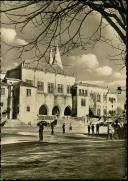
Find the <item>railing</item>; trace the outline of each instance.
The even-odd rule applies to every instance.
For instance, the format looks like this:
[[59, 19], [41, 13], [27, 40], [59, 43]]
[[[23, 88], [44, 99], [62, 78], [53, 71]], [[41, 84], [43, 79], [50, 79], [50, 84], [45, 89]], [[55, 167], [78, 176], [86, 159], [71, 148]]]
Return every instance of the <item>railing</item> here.
[[37, 118], [37, 120], [53, 120], [57, 119], [57, 116], [55, 115], [47, 116], [49, 115], [38, 115]]
[[69, 116], [65, 116], [61, 118], [68, 119], [81, 120], [85, 120], [85, 117], [75, 117]]

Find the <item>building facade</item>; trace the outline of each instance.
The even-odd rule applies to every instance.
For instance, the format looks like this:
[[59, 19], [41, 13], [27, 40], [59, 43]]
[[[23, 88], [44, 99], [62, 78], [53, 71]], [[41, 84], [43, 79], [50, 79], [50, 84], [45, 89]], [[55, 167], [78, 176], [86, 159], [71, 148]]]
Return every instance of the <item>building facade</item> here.
[[4, 82], [1, 82], [0, 85], [1, 89], [0, 90], [1, 97], [0, 104], [0, 108], [1, 112], [0, 110], [1, 113], [7, 110], [8, 106], [8, 84]]
[[73, 109], [74, 115], [78, 116], [79, 117], [90, 115], [90, 114], [98, 116], [111, 116], [115, 114], [116, 114], [117, 106], [117, 95], [115, 94], [109, 93], [109, 91], [107, 88], [83, 82], [79, 81], [80, 82], [75, 83], [74, 88], [73, 101]]
[[109, 93], [107, 88], [100, 87], [93, 85], [81, 82], [76, 82], [75, 77], [71, 74], [64, 72], [59, 50], [57, 45], [54, 57], [53, 59], [52, 50], [50, 53], [49, 62], [47, 63], [35, 62], [31, 63], [27, 60], [28, 61], [23, 62], [13, 69], [7, 71], [5, 78], [1, 82], [1, 103], [2, 111], [8, 108], [8, 118], [13, 119], [17, 119], [22, 121], [26, 123], [36, 124], [37, 119], [37, 115], [54, 115], [58, 114], [61, 117], [69, 115], [73, 116], [82, 117], [86, 117], [91, 112], [95, 115], [101, 116], [105, 115], [112, 114], [116, 111], [117, 107], [117, 95]]

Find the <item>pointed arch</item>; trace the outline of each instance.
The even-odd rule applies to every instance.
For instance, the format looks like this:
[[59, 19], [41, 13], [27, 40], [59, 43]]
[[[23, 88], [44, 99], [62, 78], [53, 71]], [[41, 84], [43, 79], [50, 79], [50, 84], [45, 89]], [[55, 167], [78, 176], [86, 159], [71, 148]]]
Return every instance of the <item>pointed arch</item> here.
[[53, 107], [52, 111], [52, 115], [60, 115], [61, 111], [59, 105], [58, 107], [57, 105]]
[[45, 105], [40, 106], [39, 111], [39, 115], [48, 115], [48, 109], [47, 105], [43, 104]]
[[66, 116], [71, 115], [72, 111], [71, 107], [69, 106], [67, 106], [64, 111], [64, 115]]

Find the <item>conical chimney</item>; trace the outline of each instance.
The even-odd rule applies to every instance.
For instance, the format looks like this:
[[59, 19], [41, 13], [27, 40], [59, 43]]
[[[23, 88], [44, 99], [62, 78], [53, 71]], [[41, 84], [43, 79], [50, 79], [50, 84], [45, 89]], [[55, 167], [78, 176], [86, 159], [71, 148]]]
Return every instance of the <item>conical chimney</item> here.
[[50, 50], [49, 60], [49, 64], [53, 65], [51, 64], [53, 64], [53, 60], [52, 51], [52, 47]]
[[54, 59], [53, 63], [54, 65], [58, 65], [62, 70], [63, 68], [63, 67], [60, 54], [59, 50], [58, 45], [56, 47]]

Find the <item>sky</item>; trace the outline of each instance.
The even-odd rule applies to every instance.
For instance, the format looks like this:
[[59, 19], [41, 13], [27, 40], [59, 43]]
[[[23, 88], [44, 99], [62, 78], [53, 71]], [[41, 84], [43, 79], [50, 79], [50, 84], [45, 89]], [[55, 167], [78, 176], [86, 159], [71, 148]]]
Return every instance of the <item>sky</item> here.
[[[121, 64], [120, 66], [121, 57], [118, 57], [120, 60], [116, 61], [112, 61], [110, 60], [111, 56], [113, 56], [118, 53], [117, 50], [116, 50], [107, 44], [100, 41], [99, 40], [93, 48], [93, 46], [89, 48], [86, 50], [81, 50], [80, 48], [76, 48], [66, 55], [62, 56], [62, 61], [64, 68], [64, 70], [68, 71], [73, 72], [76, 77], [77, 80], [81, 80], [89, 83], [101, 85], [110, 87], [108, 88], [114, 92], [116, 92], [117, 86], [121, 86], [124, 90], [126, 86], [126, 71], [124, 67], [123, 69]], [[8, 45], [23, 45], [27, 44], [27, 37], [32, 38], [38, 29], [35, 30], [33, 27], [29, 26], [22, 35], [14, 26], [10, 25], [9, 26], [1, 25], [1, 30], [0, 28], [2, 42], [6, 42], [2, 43], [1, 50], [1, 58], [2, 70], [4, 71], [14, 67], [18, 65], [19, 61], [20, 60], [16, 58], [18, 54], [17, 49], [14, 49], [10, 51], [6, 51], [10, 48], [4, 43], [10, 44]], [[85, 34], [85, 37], [89, 36], [89, 33], [95, 31], [96, 26], [99, 21], [99, 15], [94, 16], [96, 17], [92, 16], [88, 17], [84, 25], [86, 27], [82, 29], [84, 29], [83, 34]], [[113, 41], [114, 45], [119, 44], [121, 44], [117, 35], [113, 28], [109, 26], [107, 26], [107, 27], [103, 32], [104, 36], [108, 38]], [[123, 106], [125, 99], [125, 91], [123, 91], [121, 95], [118, 95], [119, 106], [123, 108]], [[25, 59], [29, 58], [29, 56], [34, 53], [32, 51], [27, 55], [23, 55], [24, 60]], [[8, 22], [7, 18], [3, 15], [1, 19], [3, 23], [4, 22]], [[58, 45], [59, 47], [59, 41], [58, 43], [57, 41]], [[61, 53], [61, 48], [60, 50], [60, 55]]]

